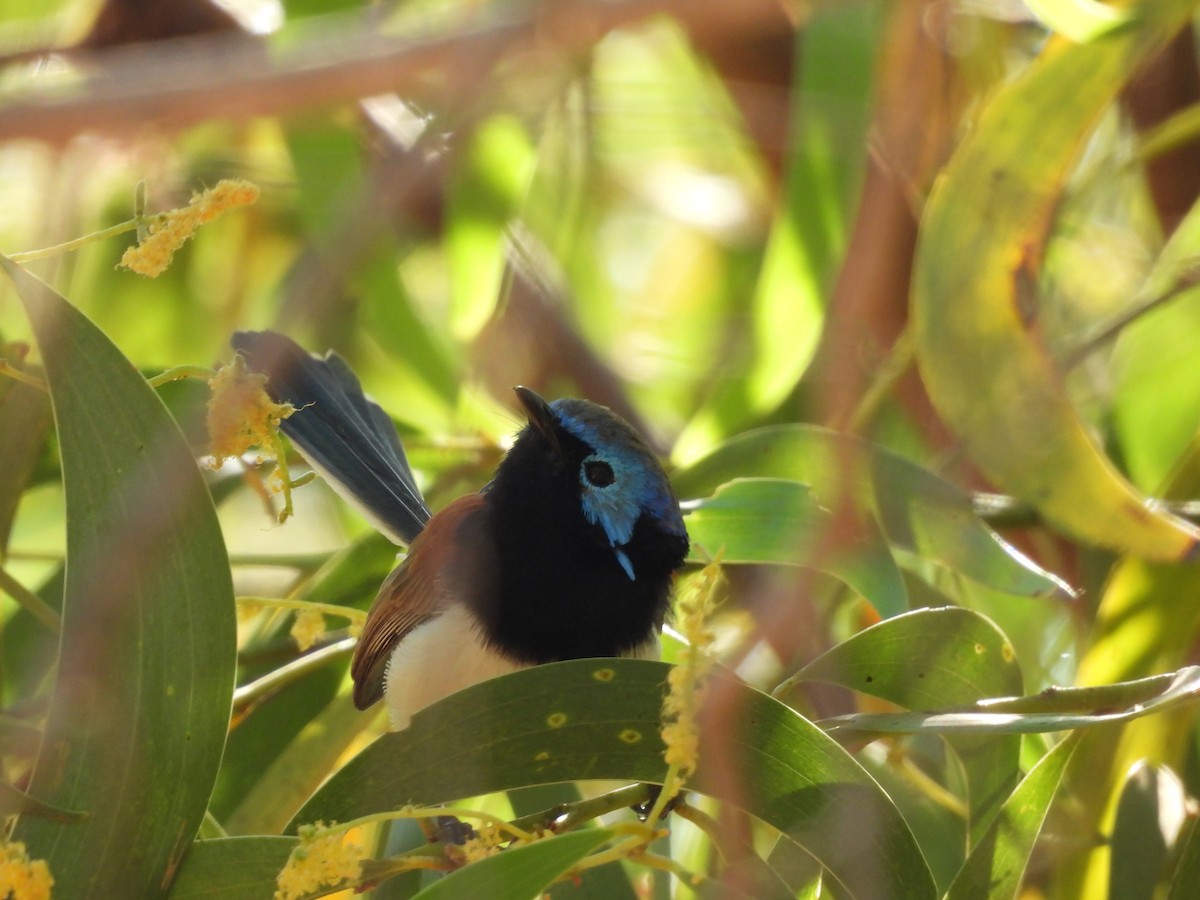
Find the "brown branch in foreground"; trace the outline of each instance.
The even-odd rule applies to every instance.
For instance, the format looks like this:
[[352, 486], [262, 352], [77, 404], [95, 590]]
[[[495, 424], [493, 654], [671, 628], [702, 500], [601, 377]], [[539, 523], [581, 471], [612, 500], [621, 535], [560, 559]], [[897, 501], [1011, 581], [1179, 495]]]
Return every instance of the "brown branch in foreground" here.
[[536, 56], [582, 53], [608, 31], [657, 15], [672, 15], [684, 23], [695, 40], [709, 35], [753, 34], [776, 23], [778, 4], [772, 0], [622, 0], [600, 3], [583, 0], [559, 0], [530, 7], [524, 6], [441, 32], [412, 37], [382, 35], [371, 18], [356, 15], [306, 35], [269, 57], [258, 38], [220, 34], [71, 55], [87, 76], [67, 87], [49, 80], [12, 95], [0, 111], [0, 140], [29, 137], [59, 143], [83, 131], [117, 132], [142, 129], [149, 123], [175, 129], [213, 118], [233, 120], [306, 111], [369, 96], [417, 87], [426, 75], [435, 71], [453, 94], [478, 81], [478, 60], [494, 59], [497, 54]]

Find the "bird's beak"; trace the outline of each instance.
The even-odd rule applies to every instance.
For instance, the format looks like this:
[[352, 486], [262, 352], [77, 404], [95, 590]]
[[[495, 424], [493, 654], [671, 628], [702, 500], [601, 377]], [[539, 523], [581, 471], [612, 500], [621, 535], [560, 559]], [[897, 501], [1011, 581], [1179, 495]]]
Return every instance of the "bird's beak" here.
[[548, 403], [534, 391], [526, 387], [518, 385], [514, 390], [526, 411], [529, 423], [547, 440], [557, 453], [561, 452], [556, 430], [556, 419]]

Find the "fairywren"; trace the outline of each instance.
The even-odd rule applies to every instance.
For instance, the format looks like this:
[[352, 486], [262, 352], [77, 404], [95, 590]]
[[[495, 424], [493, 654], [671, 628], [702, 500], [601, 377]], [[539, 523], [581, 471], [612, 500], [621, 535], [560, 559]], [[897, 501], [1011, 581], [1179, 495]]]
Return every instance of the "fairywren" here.
[[268, 375], [267, 391], [275, 402], [288, 402], [298, 410], [280, 427], [313, 468], [392, 540], [409, 546], [407, 556], [382, 583], [353, 656], [354, 702], [362, 710], [384, 697], [393, 729], [406, 728], [411, 715], [431, 702], [478, 681], [525, 666], [566, 659], [625, 655], [657, 657], [659, 632], [667, 611], [672, 574], [682, 565], [690, 545], [679, 507], [663, 469], [646, 443], [628, 423], [606, 408], [581, 399], [560, 399], [549, 404], [527, 387], [514, 388], [529, 420], [482, 491], [459, 498], [432, 516], [419, 492], [391, 419], [365, 395], [354, 373], [336, 353], [317, 358], [276, 332], [238, 332], [231, 341], [252, 370]]

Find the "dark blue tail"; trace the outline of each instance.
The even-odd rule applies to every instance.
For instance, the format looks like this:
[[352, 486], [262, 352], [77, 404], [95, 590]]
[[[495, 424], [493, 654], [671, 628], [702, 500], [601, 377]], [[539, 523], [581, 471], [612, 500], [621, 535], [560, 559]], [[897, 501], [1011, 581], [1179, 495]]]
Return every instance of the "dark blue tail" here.
[[365, 396], [360, 383], [345, 361], [331, 351], [322, 359], [306, 352], [292, 340], [276, 332], [235, 332], [230, 343], [245, 359], [250, 370], [268, 375], [267, 391], [276, 403], [289, 402], [298, 411], [282, 422], [281, 429], [310, 464], [341, 495], [356, 506], [387, 538], [406, 545], [421, 531], [431, 515], [417, 487], [393, 423], [383, 410]]

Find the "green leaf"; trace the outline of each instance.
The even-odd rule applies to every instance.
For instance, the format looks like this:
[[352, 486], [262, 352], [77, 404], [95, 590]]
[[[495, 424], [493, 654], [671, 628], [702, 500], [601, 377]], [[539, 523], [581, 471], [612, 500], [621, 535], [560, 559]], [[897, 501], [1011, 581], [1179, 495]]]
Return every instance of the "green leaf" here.
[[[818, 657], [785, 684], [777, 694], [796, 682], [814, 680], [832, 683], [881, 698], [915, 711], [970, 705], [986, 698], [1019, 694], [1023, 689], [1022, 675], [1012, 647], [1004, 634], [987, 618], [971, 610], [951, 607], [913, 611], [867, 628]], [[1017, 782], [1020, 741], [1018, 736], [960, 735], [947, 739], [963, 764], [967, 783], [970, 832], [974, 840], [991, 820]]]
[[224, 745], [234, 679], [235, 627], [229, 564], [214, 510], [198, 468], [179, 431], [155, 393], [102, 333], [50, 288], [5, 258], [0, 259], [30, 318], [44, 364], [58, 431], [67, 503], [66, 584], [58, 671], [42, 747], [27, 792], [45, 804], [89, 813], [83, 824], [63, 824], [23, 815], [14, 832], [34, 856], [46, 859], [56, 881], [56, 892], [69, 897], [160, 896], [170, 884], [203, 816]]
[[824, 303], [842, 256], [860, 180], [872, 105], [877, 36], [873, 11], [850, 3], [815, 7], [803, 30], [797, 32], [795, 81], [790, 97], [793, 128], [783, 160], [787, 168], [783, 199], [774, 218], [748, 312], [751, 343], [737, 365], [723, 367], [711, 396], [680, 436], [675, 458], [689, 460], [729, 433], [776, 409], [792, 392], [809, 365], [820, 338], [824, 315]]
[[1062, 374], [1028, 322], [1035, 315], [1040, 256], [1069, 174], [1095, 124], [1133, 72], [1189, 21], [1195, 4], [1189, 0], [1168, 0], [1141, 6], [1138, 27], [1113, 31], [1087, 44], [1050, 41], [1034, 64], [993, 96], [939, 178], [925, 206], [913, 276], [911, 322], [922, 377], [939, 415], [962, 437], [967, 453], [998, 486], [1035, 506], [1046, 519], [1082, 540], [1162, 561], [1184, 558], [1195, 549], [1200, 529], [1152, 509], [1103, 454], [1072, 404]]
[[733, 438], [676, 474], [671, 481], [680, 497], [703, 497], [734, 478], [757, 477], [784, 478], [811, 485], [814, 496], [825, 508], [834, 509], [842, 492], [849, 489], [859, 508], [873, 512], [891, 545], [942, 565], [999, 591], [1026, 596], [1073, 596], [1070, 588], [1060, 579], [1047, 573], [1004, 541], [975, 515], [969, 498], [956, 487], [910, 461], [873, 444], [813, 425], [782, 425], [753, 430]]
[[608, 659], [549, 664], [488, 681], [455, 694], [414, 715], [408, 730], [383, 735], [334, 775], [295, 816], [289, 828], [317, 820], [343, 822], [408, 803], [424, 806], [525, 786], [595, 778], [661, 782], [666, 771], [659, 734], [660, 704], [668, 666], [641, 661]]
[[1189, 800], [1179, 779], [1166, 766], [1156, 766], [1142, 759], [1128, 773], [1121, 791], [1110, 841], [1111, 848], [1110, 895], [1125, 900], [1153, 900], [1160, 875], [1168, 861], [1170, 848], [1168, 841], [1174, 827], [1186, 819]]
[[720, 487], [712, 497], [687, 505], [687, 527], [692, 544], [702, 551], [692, 557], [700, 561], [714, 558], [721, 550], [723, 563], [770, 563], [799, 565], [826, 572], [843, 581], [867, 600], [886, 618], [907, 610], [907, 594], [903, 578], [873, 520], [857, 529], [852, 544], [842, 540], [835, 549], [828, 538], [835, 528], [834, 516], [819, 504], [809, 488], [796, 482], [779, 479], [736, 479]]
[[265, 900], [273, 896], [276, 886], [276, 877], [285, 865], [298, 840], [294, 837], [255, 836], [226, 838], [198, 841], [193, 844], [180, 870], [169, 896], [172, 900]]
[[365, 715], [356, 708], [351, 700], [349, 688], [345, 687], [289, 741], [244, 794], [241, 801], [223, 823], [230, 834], [268, 834], [280, 831], [306, 799], [330, 773], [349, 745], [358, 739], [361, 731], [371, 725], [373, 717]]
[[615, 837], [611, 829], [585, 829], [576, 832], [555, 836], [485, 858], [452, 872], [417, 894], [415, 900], [453, 900], [470, 897], [486, 897], [498, 900], [523, 900], [540, 895], [553, 881], [595, 849]]
[[1189, 900], [1194, 894], [1196, 885], [1200, 883], [1200, 820], [1192, 819], [1190, 825], [1186, 826], [1180, 835], [1177, 844], [1179, 848], [1178, 858], [1166, 900]]
[[1005, 698], [981, 702], [968, 711], [844, 715], [821, 720], [820, 725], [832, 732], [847, 730], [884, 733], [997, 734], [1049, 733], [1128, 721], [1200, 702], [1200, 667], [1190, 666], [1175, 672], [1134, 681], [1087, 688], [1048, 688], [1040, 694], [1028, 697]]
[[7, 782], [0, 781], [0, 816], [5, 817], [17, 814], [27, 814], [41, 817], [55, 822], [66, 823], [82, 822], [88, 818], [88, 813], [61, 809], [41, 802]]
[[[333, 776], [299, 812], [291, 825], [319, 820], [344, 821], [408, 803], [430, 805], [526, 785], [595, 779], [661, 782], [666, 772], [660, 733], [660, 706], [669, 666], [643, 659], [580, 660], [537, 666], [470, 687], [418, 713], [407, 730], [382, 736]], [[710, 689], [729, 713], [709, 746], [724, 745], [712, 760], [704, 753], [689, 788], [728, 800], [779, 829], [821, 861], [851, 897], [932, 897], [933, 880], [907, 825], [875, 781], [833, 740], [782, 704], [732, 679], [717, 679]]]
[[975, 846], [946, 895], [945, 900], [974, 900], [981, 897], [997, 900], [1016, 897], [1035, 841], [1078, 741], [1078, 735], [1071, 735], [1046, 754], [1028, 774], [1004, 804], [984, 838]]
[[[1200, 288], [1189, 289], [1162, 306], [1141, 316], [1124, 328], [1114, 348], [1112, 362], [1115, 390], [1113, 400], [1113, 428], [1132, 479], [1146, 490], [1160, 492], [1200, 427], [1200, 360], [1194, 350], [1200, 340]], [[1200, 244], [1200, 203], [1196, 204], [1178, 225], [1133, 302], [1135, 307], [1167, 294], [1195, 270]], [[1160, 389], [1168, 378], [1171, 390]]]

